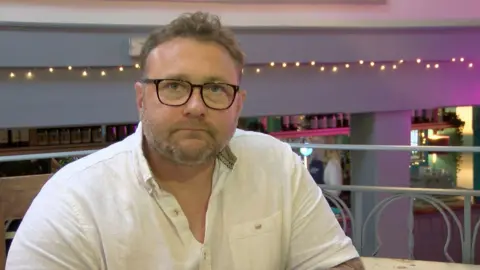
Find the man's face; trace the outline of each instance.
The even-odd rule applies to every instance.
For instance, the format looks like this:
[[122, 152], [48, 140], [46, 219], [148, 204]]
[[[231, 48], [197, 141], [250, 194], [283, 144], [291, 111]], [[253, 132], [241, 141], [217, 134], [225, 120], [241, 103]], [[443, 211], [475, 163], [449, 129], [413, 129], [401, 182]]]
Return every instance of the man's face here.
[[[176, 163], [190, 166], [202, 164], [213, 159], [228, 143], [235, 131], [245, 95], [245, 91], [239, 91], [232, 106], [225, 110], [214, 110], [207, 107], [203, 102], [199, 88], [195, 88], [188, 102], [184, 105], [175, 107], [162, 104], [158, 99], [155, 85], [149, 84], [136, 83], [136, 101], [143, 127], [143, 132], [147, 142], [156, 152]], [[226, 83], [238, 85], [239, 81], [239, 74], [237, 66], [227, 51], [222, 46], [212, 42], [204, 42], [188, 38], [177, 38], [160, 45], [153, 50], [148, 57], [145, 68], [145, 77], [149, 79], [182, 79], [193, 84], [216, 83]]]

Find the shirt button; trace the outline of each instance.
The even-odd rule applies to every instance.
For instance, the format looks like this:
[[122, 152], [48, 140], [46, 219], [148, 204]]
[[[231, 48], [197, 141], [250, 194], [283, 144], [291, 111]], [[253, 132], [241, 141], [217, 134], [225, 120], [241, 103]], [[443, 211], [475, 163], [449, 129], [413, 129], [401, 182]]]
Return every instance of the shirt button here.
[[174, 215], [177, 216], [180, 214], [180, 211], [177, 209], [174, 210]]

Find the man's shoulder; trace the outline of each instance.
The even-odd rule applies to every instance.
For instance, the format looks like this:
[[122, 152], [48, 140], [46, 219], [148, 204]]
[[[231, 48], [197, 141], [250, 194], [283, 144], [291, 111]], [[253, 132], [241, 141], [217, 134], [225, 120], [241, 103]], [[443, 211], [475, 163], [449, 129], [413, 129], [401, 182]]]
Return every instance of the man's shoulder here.
[[285, 158], [285, 154], [292, 152], [291, 147], [287, 143], [283, 142], [272, 136], [267, 134], [256, 132], [237, 129], [233, 137], [230, 142], [230, 146], [234, 154], [240, 159], [244, 157], [261, 157], [268, 156], [273, 159], [278, 158]]
[[129, 137], [123, 141], [116, 143], [91, 154], [81, 158], [68, 164], [63, 167], [53, 176], [51, 180], [56, 181], [63, 181], [80, 176], [84, 177], [89, 175], [93, 177], [113, 168], [118, 168], [116, 169], [124, 168], [128, 162], [132, 147], [129, 146]]

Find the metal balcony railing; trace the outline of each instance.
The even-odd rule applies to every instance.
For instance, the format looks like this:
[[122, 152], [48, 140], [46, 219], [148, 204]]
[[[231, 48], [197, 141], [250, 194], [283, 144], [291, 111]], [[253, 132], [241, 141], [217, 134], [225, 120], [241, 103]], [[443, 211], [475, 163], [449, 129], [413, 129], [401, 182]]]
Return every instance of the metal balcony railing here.
[[[480, 264], [480, 258], [475, 258], [475, 254], [480, 254], [480, 240], [478, 242], [480, 226], [480, 206], [473, 203], [475, 197], [480, 197], [480, 191], [460, 189], [443, 189], [346, 185], [342, 186], [318, 185], [322, 188], [327, 199], [338, 212], [337, 216], [342, 227], [351, 237], [353, 242], [362, 256], [377, 256], [382, 247], [382, 240], [379, 234], [379, 224], [382, 214], [389, 210], [389, 206], [397, 201], [403, 200], [408, 205], [406, 211], [398, 214], [406, 215], [398, 218], [407, 220], [405, 225], [408, 232], [408, 255], [406, 259], [428, 259], [469, 264]], [[480, 152], [480, 147], [413, 146], [373, 145], [311, 144], [290, 143], [293, 148], [307, 147], [334, 150], [365, 151], [403, 151], [436, 152]], [[432, 210], [430, 215], [424, 215], [416, 213], [414, 205], [421, 203], [430, 205]], [[339, 190], [350, 193], [351, 199], [349, 205], [339, 197], [329, 192], [333, 190]], [[377, 199], [374, 206], [365, 212], [364, 200], [374, 195]], [[436, 247], [434, 243], [438, 243], [438, 239], [446, 239], [442, 244], [443, 258], [438, 253], [434, 255]], [[443, 201], [441, 197], [455, 197], [461, 205], [456, 204], [455, 207]], [[417, 240], [424, 242], [422, 247], [415, 247]], [[365, 247], [374, 242], [374, 247]], [[372, 227], [375, 235], [370, 234]]]
[[[419, 250], [416, 241], [420, 236], [424, 235], [427, 241], [437, 238], [446, 238], [442, 246], [444, 258], [450, 262], [461, 262], [467, 264], [473, 264], [480, 260], [474, 256], [480, 253], [479, 242], [480, 218], [480, 207], [476, 207], [472, 202], [474, 197], [480, 197], [480, 191], [453, 189], [440, 189], [385, 187], [347, 185], [341, 186], [331, 186], [319, 185], [324, 191], [325, 196], [339, 212], [337, 216], [342, 227], [350, 236], [362, 256], [377, 256], [383, 245], [382, 240], [376, 228], [379, 228], [380, 216], [385, 213], [394, 202], [401, 200], [408, 201], [408, 210], [403, 218], [408, 221], [406, 225], [408, 232], [408, 259], [423, 259], [418, 256]], [[480, 147], [444, 147], [376, 145], [308, 144], [291, 143], [292, 148], [299, 148], [303, 147], [355, 151], [399, 151], [442, 152], [480, 152]], [[76, 156], [85, 156], [96, 151], [84, 151], [8, 156], [0, 156], [0, 162]], [[440, 229], [425, 228], [418, 230], [417, 225], [423, 227], [421, 220], [414, 210], [414, 205], [420, 201], [430, 204], [434, 210], [433, 215], [429, 215], [430, 223], [438, 225], [439, 221], [444, 221]], [[462, 207], [454, 208], [441, 200], [438, 196], [457, 196], [463, 203]], [[350, 205], [338, 197], [331, 194], [329, 190], [340, 190], [351, 193], [352, 199]], [[380, 195], [376, 204], [367, 211], [362, 207], [367, 197]], [[368, 230], [375, 227], [373, 239]], [[458, 250], [462, 251], [459, 256], [452, 254]], [[373, 249], [367, 247], [371, 242], [375, 244]]]
[[[366, 238], [366, 231], [371, 223], [376, 222], [378, 227], [378, 218], [388, 207], [392, 203], [397, 200], [404, 198], [410, 199], [410, 205], [413, 206], [415, 200], [420, 200], [430, 204], [436, 209], [441, 216], [446, 226], [446, 239], [443, 248], [445, 258], [450, 262], [456, 262], [449, 253], [449, 247], [452, 243], [452, 234], [457, 229], [460, 236], [460, 245], [462, 256], [461, 263], [473, 264], [475, 261], [475, 254], [480, 252], [475, 249], [479, 237], [480, 219], [480, 210], [476, 215], [475, 219], [472, 219], [472, 200], [474, 196], [480, 196], [480, 191], [462, 190], [429, 189], [421, 188], [372, 187], [366, 186], [332, 186], [320, 185], [324, 192], [326, 198], [338, 209], [340, 209], [339, 221], [344, 230], [350, 235], [355, 245], [361, 254], [365, 256], [376, 256], [381, 246], [381, 240], [377, 233], [375, 242], [379, 243], [372, 254], [366, 254], [363, 250], [366, 241], [372, 240]], [[385, 193], [390, 194], [383, 198], [370, 212], [365, 219], [362, 219], [362, 215], [354, 210], [360, 211], [361, 207], [355, 207], [353, 211], [338, 197], [328, 192], [328, 190], [336, 190], [349, 191], [353, 193], [354, 201], [351, 205], [361, 206], [364, 196], [368, 196], [371, 193]], [[461, 220], [453, 209], [444, 202], [435, 196], [458, 196], [463, 198], [463, 219]], [[411, 216], [403, 217], [408, 219], [409, 242], [408, 259], [416, 259], [414, 253], [414, 232], [413, 209], [410, 210]], [[425, 229], [422, 233], [426, 234], [432, 232]], [[433, 235], [433, 237], [442, 237], [442, 235]]]

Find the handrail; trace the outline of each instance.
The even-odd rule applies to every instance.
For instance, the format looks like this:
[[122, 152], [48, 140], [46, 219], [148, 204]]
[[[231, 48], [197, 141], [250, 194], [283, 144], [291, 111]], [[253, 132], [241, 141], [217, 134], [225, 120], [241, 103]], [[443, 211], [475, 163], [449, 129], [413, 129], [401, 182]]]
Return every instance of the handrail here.
[[442, 195], [465, 196], [480, 196], [480, 190], [449, 189], [418, 188], [398, 187], [384, 187], [368, 186], [346, 185], [319, 185], [322, 189], [335, 190], [349, 191], [366, 192], [376, 192], [399, 193], [406, 193], [417, 194], [426, 195], [424, 194], [433, 195]]
[[[431, 152], [469, 152], [480, 153], [480, 147], [454, 146], [419, 146], [397, 145], [370, 145], [348, 144], [314, 144], [292, 143], [288, 144], [293, 148], [301, 148], [305, 147], [317, 149], [342, 150], [359, 151], [408, 151]], [[0, 156], [0, 162], [5, 162], [26, 160], [41, 159], [56, 158], [76, 156], [83, 156], [91, 154], [99, 150], [85, 150], [83, 151], [77, 151], [59, 152], [35, 154], [14, 155]]]
[[376, 151], [403, 151], [436, 152], [473, 152], [477, 153], [480, 152], [480, 147], [460, 146], [420, 146], [398, 145], [373, 145], [351, 144], [315, 144], [293, 143], [289, 143], [291, 147], [296, 148], [302, 148], [304, 147], [318, 149], [338, 150], [363, 151], [367, 150]]

